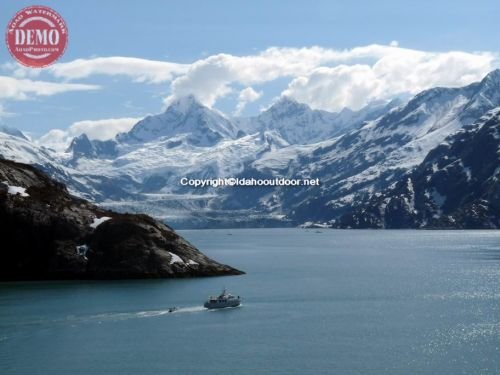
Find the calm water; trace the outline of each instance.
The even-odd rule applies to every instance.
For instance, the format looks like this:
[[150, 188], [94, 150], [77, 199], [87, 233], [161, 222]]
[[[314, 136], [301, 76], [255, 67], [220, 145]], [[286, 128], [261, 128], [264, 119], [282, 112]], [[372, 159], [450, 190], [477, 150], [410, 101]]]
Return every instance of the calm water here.
[[[500, 374], [500, 231], [350, 231], [282, 229], [254, 230], [224, 230], [182, 231], [185, 236], [210, 256], [247, 271], [246, 276], [172, 281], [57, 282], [0, 284], [0, 374], [334, 374]], [[220, 311], [206, 311], [200, 306], [208, 294], [219, 291], [224, 286], [245, 298], [241, 308]], [[167, 314], [168, 306], [182, 307], [178, 312]]]

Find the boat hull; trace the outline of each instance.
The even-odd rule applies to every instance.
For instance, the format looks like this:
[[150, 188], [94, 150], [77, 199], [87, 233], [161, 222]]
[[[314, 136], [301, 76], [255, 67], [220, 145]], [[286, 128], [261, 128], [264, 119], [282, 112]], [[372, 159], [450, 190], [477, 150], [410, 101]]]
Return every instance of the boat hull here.
[[236, 300], [232, 301], [224, 301], [210, 302], [208, 301], [204, 303], [204, 307], [208, 309], [219, 309], [233, 307], [237, 307], [241, 304], [240, 300]]

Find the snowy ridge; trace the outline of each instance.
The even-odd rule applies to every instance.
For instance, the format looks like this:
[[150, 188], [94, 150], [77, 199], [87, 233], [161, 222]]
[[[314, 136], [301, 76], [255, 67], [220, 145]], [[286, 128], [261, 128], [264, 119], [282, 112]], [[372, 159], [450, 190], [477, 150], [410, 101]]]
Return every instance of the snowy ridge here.
[[365, 228], [496, 228], [500, 228], [500, 194], [498, 194], [498, 177], [500, 161], [500, 139], [496, 137], [500, 129], [500, 110], [494, 109], [483, 116], [475, 123], [451, 135], [429, 152], [424, 161], [386, 189], [358, 202], [337, 220], [332, 221], [332, 225], [338, 227]]
[[269, 108], [256, 117], [244, 119], [238, 119], [237, 124], [241, 129], [248, 133], [262, 132], [271, 130], [276, 132], [282, 138], [290, 144], [305, 144], [316, 143], [337, 136], [348, 130], [359, 126], [365, 121], [377, 118], [377, 117], [401, 103], [397, 101], [373, 103], [359, 111], [352, 111], [346, 108], [338, 113], [332, 113], [320, 110], [313, 110], [305, 104], [299, 103], [293, 99], [287, 97], [283, 97]]
[[188, 142], [195, 145], [204, 146], [210, 146], [225, 138], [235, 139], [238, 133], [236, 127], [226, 118], [216, 111], [210, 109], [197, 102], [193, 95], [175, 100], [162, 114], [147, 117], [136, 124], [129, 132], [120, 134], [116, 138], [119, 143], [132, 144], [144, 143], [156, 140], [162, 137], [169, 138], [174, 136], [185, 135]]
[[[288, 98], [283, 98], [258, 116], [245, 119], [232, 119], [199, 103], [191, 96], [176, 100], [161, 114], [147, 117], [136, 124], [128, 133], [124, 133], [109, 141], [92, 141], [83, 135], [75, 139], [67, 153], [61, 155], [41, 147], [11, 131], [7, 134], [0, 129], [0, 157], [36, 165], [67, 185], [72, 192], [117, 209], [135, 212], [146, 212], [167, 221], [177, 220], [203, 227], [204, 222], [217, 227], [218, 220], [227, 220], [231, 223], [252, 219], [275, 223], [280, 221], [300, 224], [306, 222], [324, 223], [339, 217], [355, 202], [374, 196], [389, 187], [394, 187], [404, 175], [422, 163], [431, 151], [439, 147], [446, 149], [448, 136], [462, 131], [479, 119], [486, 121], [500, 110], [500, 70], [489, 73], [482, 81], [460, 88], [436, 88], [424, 91], [407, 102], [374, 103], [357, 112], [346, 109], [336, 114], [315, 110]], [[260, 177], [320, 178], [321, 187], [252, 189], [218, 188], [193, 189], [179, 184], [182, 177], [193, 178]], [[465, 180], [474, 182], [474, 169], [459, 161], [445, 168], [436, 162], [428, 166], [436, 173], [457, 168]], [[409, 191], [415, 188], [414, 181], [406, 181], [405, 190], [409, 194], [404, 204], [411, 210], [415, 203]], [[439, 198], [430, 188], [427, 194], [441, 203]]]

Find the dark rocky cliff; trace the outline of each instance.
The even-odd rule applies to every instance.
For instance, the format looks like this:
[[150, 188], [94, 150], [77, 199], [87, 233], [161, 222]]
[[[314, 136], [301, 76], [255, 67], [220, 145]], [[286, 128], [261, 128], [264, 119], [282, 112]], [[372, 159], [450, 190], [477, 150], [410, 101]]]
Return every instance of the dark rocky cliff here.
[[145, 215], [121, 214], [105, 210], [69, 194], [64, 185], [51, 179], [43, 173], [31, 166], [0, 159], [0, 280], [92, 279], [143, 278], [167, 278], [199, 276], [235, 275], [243, 273], [227, 265], [221, 264], [205, 256], [168, 226]]

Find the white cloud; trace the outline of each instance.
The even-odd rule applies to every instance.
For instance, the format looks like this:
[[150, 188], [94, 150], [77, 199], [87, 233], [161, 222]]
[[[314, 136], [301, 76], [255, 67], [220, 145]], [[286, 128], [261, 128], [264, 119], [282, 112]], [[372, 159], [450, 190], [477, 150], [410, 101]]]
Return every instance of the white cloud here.
[[120, 75], [127, 76], [138, 82], [157, 83], [170, 81], [175, 76], [186, 72], [190, 65], [169, 62], [150, 60], [138, 58], [115, 56], [117, 57], [102, 57], [90, 59], [79, 59], [65, 63], [59, 63], [51, 66], [46, 69], [56, 77], [72, 80], [84, 78], [94, 75]]
[[[234, 92], [238, 86], [249, 87], [268, 83], [278, 79], [289, 79], [289, 83], [282, 93], [313, 107], [333, 111], [339, 110], [344, 106], [356, 109], [375, 99], [383, 99], [403, 93], [415, 93], [434, 86], [461, 86], [478, 80], [499, 65], [499, 54], [489, 52], [431, 52], [401, 48], [396, 40], [388, 45], [370, 45], [341, 50], [318, 47], [296, 48], [272, 47], [254, 55], [238, 56], [227, 54], [212, 55], [187, 64], [127, 57], [104, 57], [76, 60], [65, 63], [59, 63], [47, 68], [43, 74], [49, 73], [58, 78], [69, 80], [87, 78], [96, 75], [126, 76], [134, 81], [149, 83], [166, 83], [171, 92], [164, 101], [167, 105], [177, 98], [191, 94], [210, 108], [220, 99]], [[27, 90], [21, 90], [22, 82], [38, 82], [24, 79], [11, 89], [10, 97], [24, 98]], [[23, 69], [15, 65], [8, 67], [17, 77], [32, 77]], [[238, 98], [236, 113], [240, 113], [249, 101]], [[69, 83], [45, 83], [55, 85], [62, 90], [71, 88]], [[72, 89], [89, 89], [84, 85], [76, 85]]]
[[296, 78], [289, 84], [288, 89], [283, 92], [283, 95], [295, 98], [297, 101], [309, 104], [312, 108], [336, 110], [346, 107], [353, 109], [358, 109], [379, 96], [381, 88], [371, 68], [365, 65], [355, 65], [351, 66], [341, 65], [333, 68], [321, 67], [314, 70], [309, 75]]
[[129, 131], [141, 118], [110, 118], [112, 119], [89, 120], [78, 121], [71, 124], [67, 130], [53, 129], [38, 139], [36, 144], [51, 148], [57, 151], [62, 152], [67, 149], [73, 138], [84, 133], [91, 139], [102, 140], [112, 139], [117, 133]]
[[480, 79], [498, 64], [498, 55], [491, 53], [444, 52], [438, 53], [399, 48], [395, 42], [388, 46], [372, 45], [345, 50], [335, 50], [318, 47], [302, 48], [270, 48], [256, 55], [244, 56], [236, 56], [225, 54], [216, 55], [194, 62], [185, 73], [174, 79], [171, 85], [171, 95], [165, 99], [167, 104], [177, 97], [193, 94], [207, 106], [213, 106], [218, 99], [227, 95], [233, 90], [232, 85], [237, 84], [249, 85], [260, 84], [284, 77], [291, 77], [290, 86], [281, 94], [290, 96], [315, 108], [330, 110], [339, 110], [343, 105], [355, 109], [373, 99], [381, 99], [404, 92], [414, 93], [437, 85], [456, 86], [467, 84]]
[[49, 148], [51, 148], [59, 152], [63, 152], [67, 149], [72, 139], [68, 136], [68, 132], [64, 130], [58, 129], [52, 129], [41, 137], [35, 140], [36, 144]]
[[85, 133], [90, 139], [105, 140], [113, 138], [117, 133], [129, 131], [136, 123], [142, 119], [142, 118], [116, 118], [96, 120], [86, 120], [74, 122], [69, 128], [68, 131], [72, 137]]
[[4, 76], [0, 76], [0, 99], [7, 99], [22, 100], [27, 99], [30, 95], [39, 96], [48, 96], [71, 91], [78, 91], [95, 90], [101, 88], [96, 85], [65, 83], [60, 83], [41, 81], [36, 81], [28, 79], [20, 79]]
[[306, 73], [320, 64], [342, 56], [338, 52], [317, 47], [296, 49], [292, 48], [270, 48], [257, 55], [243, 56], [235, 56], [227, 54], [219, 54], [194, 62], [186, 73], [173, 80], [171, 87], [172, 94], [164, 101], [167, 105], [176, 98], [192, 94], [204, 104], [210, 107], [220, 98], [225, 96], [232, 92], [231, 84], [235, 83], [247, 85], [269, 82], [281, 77], [292, 77]]
[[17, 78], [31, 78], [38, 77], [42, 71], [42, 69], [35, 69], [27, 67], [24, 66], [16, 62], [6, 62], [0, 66], [3, 70], [10, 72], [12, 72], [12, 75]]
[[238, 103], [234, 112], [235, 117], [236, 116], [240, 115], [243, 110], [247, 104], [253, 102], [257, 100], [261, 97], [263, 93], [262, 91], [259, 92], [255, 91], [252, 87], [248, 87], [240, 91], [238, 98]]
[[462, 52], [430, 53], [392, 47], [393, 51], [378, 59], [372, 64], [341, 65], [334, 67], [319, 67], [314, 69], [309, 73], [292, 80], [283, 94], [294, 98], [299, 101], [309, 104], [312, 108], [336, 111], [346, 107], [356, 110], [374, 100], [390, 98], [397, 94], [406, 93], [416, 94], [421, 91], [435, 86], [456, 87], [462, 86], [479, 80], [496, 66], [495, 55], [486, 53], [480, 54], [474, 54]]
[[242, 101], [248, 102], [252, 102], [258, 99], [262, 96], [262, 92], [258, 92], [256, 91], [251, 87], [247, 87], [240, 92], [239, 96], [239, 100]]
[[[165, 100], [166, 104], [179, 97], [192, 95], [209, 107], [241, 86], [246, 87], [238, 93], [235, 114], [240, 114], [248, 103], [259, 100], [264, 93], [253, 90], [252, 86], [265, 84], [281, 78], [289, 78], [288, 86], [281, 93], [317, 109], [337, 111], [345, 107], [357, 110], [373, 100], [386, 99], [402, 93], [416, 93], [435, 86], [459, 87], [479, 80], [490, 71], [499, 66], [499, 54], [490, 52], [431, 52], [401, 48], [395, 40], [388, 45], [371, 45], [342, 50], [317, 47], [301, 48], [286, 48], [272, 47], [254, 55], [240, 56], [221, 54], [210, 56], [188, 64], [183, 64], [124, 57], [109, 57], [77, 60], [56, 64], [43, 71], [56, 77], [68, 80], [86, 78], [95, 75], [120, 75], [143, 83], [168, 83], [171, 93]], [[16, 65], [3, 64], [3, 68], [11, 71], [19, 78], [0, 76], [0, 99], [5, 98], [22, 100], [32, 95], [52, 95], [68, 91], [98, 89], [100, 86], [71, 83], [57, 83], [28, 79], [34, 76]], [[61, 150], [65, 149], [73, 137], [85, 132], [92, 139], [110, 139], [119, 132], [127, 131], [139, 118], [115, 118], [100, 120], [88, 120], [75, 122], [66, 130], [54, 129], [39, 139], [39, 143]]]

